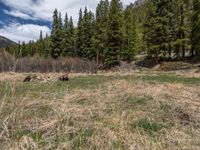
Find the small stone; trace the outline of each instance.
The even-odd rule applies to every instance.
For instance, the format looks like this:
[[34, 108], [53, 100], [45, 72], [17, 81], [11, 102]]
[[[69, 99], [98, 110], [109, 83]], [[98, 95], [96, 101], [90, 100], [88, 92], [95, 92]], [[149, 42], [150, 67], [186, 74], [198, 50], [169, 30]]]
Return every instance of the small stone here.
[[58, 80], [63, 81], [69, 81], [69, 79], [68, 74], [67, 74], [60, 76], [58, 79]]
[[31, 82], [35, 80], [37, 80], [38, 76], [36, 75], [29, 75], [22, 81], [25, 82]]

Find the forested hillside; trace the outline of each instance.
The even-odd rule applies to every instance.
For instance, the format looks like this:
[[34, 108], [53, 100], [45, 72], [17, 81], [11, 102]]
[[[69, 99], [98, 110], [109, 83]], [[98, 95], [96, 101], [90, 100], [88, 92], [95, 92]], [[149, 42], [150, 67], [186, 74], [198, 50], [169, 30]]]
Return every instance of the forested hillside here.
[[120, 60], [127, 61], [129, 62], [134, 60], [134, 56], [141, 52], [145, 52], [149, 58], [153, 58], [157, 62], [171, 60], [183, 60], [187, 57], [192, 56], [198, 56], [200, 49], [200, 0], [175, 0], [164, 0], [160, 1], [156, 0], [139, 0], [125, 7], [120, 0], [111, 0], [111, 3], [107, 0], [101, 0], [96, 8], [96, 13], [92, 12], [86, 8], [84, 10], [80, 9], [78, 24], [74, 26], [73, 17], [66, 13], [63, 20], [61, 12], [60, 14], [56, 8], [53, 15], [53, 22], [51, 35], [44, 37], [43, 38], [41, 30], [39, 41], [35, 42], [30, 41], [27, 45], [23, 42], [18, 44], [17, 46], [7, 48], [7, 51], [14, 53], [19, 57], [38, 55], [45, 57], [52, 57], [56, 59], [68, 56], [73, 57], [77, 56], [91, 60], [95, 60], [97, 64], [104, 64], [108, 69], [118, 64]]
[[8, 46], [15, 45], [16, 45], [16, 43], [2, 36], [0, 36], [0, 48], [4, 48]]

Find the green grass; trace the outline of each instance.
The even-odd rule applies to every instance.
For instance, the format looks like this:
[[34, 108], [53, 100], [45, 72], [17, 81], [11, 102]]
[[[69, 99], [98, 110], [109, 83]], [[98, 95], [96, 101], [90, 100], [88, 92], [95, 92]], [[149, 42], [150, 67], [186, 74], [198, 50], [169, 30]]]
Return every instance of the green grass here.
[[0, 97], [2, 97], [6, 94], [8, 95], [12, 93], [17, 97], [18, 96], [26, 95], [29, 91], [34, 97], [34, 93], [37, 97], [38, 92], [41, 93], [46, 93], [53, 92], [57, 97], [61, 97], [65, 95], [66, 90], [71, 91], [73, 91], [79, 89], [95, 89], [99, 88], [105, 83], [117, 80], [119, 80], [138, 81], [154, 82], [165, 83], [180, 83], [194, 85], [200, 85], [200, 78], [194, 78], [196, 77], [191, 78], [187, 77], [183, 77], [171, 74], [166, 74], [162, 73], [164, 74], [159, 74], [155, 76], [151, 75], [136, 76], [132, 75], [122, 76], [100, 76], [102, 75], [93, 76], [77, 77], [73, 78], [68, 82], [61, 82], [61, 81], [49, 83], [35, 83], [9, 82], [0, 82]]
[[162, 83], [180, 83], [194, 85], [200, 85], [200, 78], [190, 77], [184, 77], [176, 75], [170, 74], [159, 74], [161, 75], [153, 76], [149, 76], [151, 75], [141, 77], [140, 79], [144, 81], [149, 81], [147, 82], [154, 81]]
[[200, 85], [200, 78], [192, 77], [185, 77], [173, 74], [174, 73], [159, 73], [156, 75], [151, 75], [151, 73], [147, 73], [147, 74], [140, 76], [129, 75], [123, 76], [99, 76], [101, 75], [94, 76], [80, 77], [82, 78], [77, 77], [71, 80], [71, 82], [69, 85], [70, 88], [84, 88], [95, 88], [101, 85], [101, 84], [115, 80], [123, 80], [138, 81], [143, 80], [141, 81], [154, 82], [152, 81], [163, 83], [180, 83], [194, 85]]
[[163, 128], [161, 124], [155, 122], [145, 118], [146, 119], [142, 119], [138, 120], [131, 124], [132, 131], [134, 129], [141, 129], [151, 134], [159, 132], [162, 128]]
[[5, 95], [15, 95], [16, 99], [19, 96], [24, 96], [28, 93], [30, 93], [33, 97], [37, 98], [38, 94], [41, 98], [41, 96], [44, 96], [43, 99], [53, 96], [50, 94], [52, 93], [58, 98], [62, 98], [65, 94], [67, 92], [73, 91], [79, 89], [83, 89], [81, 90], [88, 89], [94, 89], [98, 88], [104, 83], [109, 82], [117, 78], [110, 76], [111, 77], [99, 76], [89, 76], [85, 77], [77, 77], [73, 78], [68, 82], [57, 81], [57, 82], [44, 83], [30, 82], [32, 83], [14, 82], [0, 82], [0, 96], [2, 97]]
[[32, 138], [34, 141], [35, 142], [39, 144], [43, 144], [44, 142], [44, 138], [43, 140], [42, 133], [40, 132], [35, 132], [28, 130], [20, 130], [22, 131], [18, 131], [13, 137], [19, 141], [23, 136], [27, 136]]
[[70, 133], [69, 136], [69, 140], [72, 141], [71, 149], [76, 150], [83, 149], [87, 149], [85, 148], [90, 147], [90, 141], [88, 139], [94, 134], [94, 130], [92, 129], [87, 129], [74, 133]]
[[126, 98], [126, 102], [130, 105], [134, 106], [141, 105], [142, 106], [147, 104], [148, 102], [148, 101], [152, 100], [152, 97], [150, 96], [129, 96]]

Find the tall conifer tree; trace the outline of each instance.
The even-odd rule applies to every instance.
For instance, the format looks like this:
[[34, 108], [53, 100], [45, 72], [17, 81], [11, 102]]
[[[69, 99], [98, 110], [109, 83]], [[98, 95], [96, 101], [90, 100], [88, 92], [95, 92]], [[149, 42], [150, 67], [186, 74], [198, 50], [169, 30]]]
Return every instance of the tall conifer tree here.
[[73, 19], [74, 18], [70, 17], [69, 24], [69, 38], [70, 36], [69, 41], [70, 44], [69, 45], [69, 50], [70, 54], [68, 55], [73, 56], [75, 56], [75, 32], [74, 28]]
[[105, 51], [107, 48], [107, 41], [108, 37], [107, 33], [108, 23], [109, 3], [109, 1], [107, 0], [101, 0], [96, 9], [96, 18], [94, 26], [94, 36], [93, 41], [94, 47], [96, 50], [96, 63], [99, 64], [103, 64], [104, 62], [104, 55]]
[[69, 54], [70, 40], [69, 26], [69, 22], [68, 15], [66, 12], [64, 23], [63, 32], [63, 38], [64, 36], [63, 43], [63, 56], [68, 56]]
[[199, 55], [200, 53], [200, 1], [198, 0], [193, 0], [193, 7], [192, 22], [192, 31], [191, 35], [192, 47], [192, 55], [194, 56], [195, 54]]
[[180, 58], [180, 54], [182, 55], [182, 59], [186, 58], [185, 57], [186, 50], [190, 49], [190, 38], [189, 40], [190, 34], [190, 16], [189, 18], [190, 12], [190, 1], [182, 0], [178, 0], [174, 2], [176, 3], [175, 4], [176, 8], [174, 13], [176, 14], [175, 16], [177, 21], [176, 22], [176, 36], [174, 44], [176, 49], [175, 50], [176, 53], [178, 58]]
[[61, 56], [63, 47], [62, 43], [63, 44], [62, 40], [63, 42], [63, 36], [62, 23], [61, 14], [58, 15], [58, 13], [57, 9], [55, 9], [53, 17], [53, 23], [51, 35], [51, 45], [50, 43], [51, 51], [51, 55], [53, 58], [57, 58]]
[[82, 49], [83, 41], [83, 13], [81, 8], [79, 11], [79, 17], [77, 30], [76, 37], [76, 55], [80, 57], [84, 56], [83, 55]]
[[[45, 50], [45, 45], [43, 37], [43, 33], [41, 29], [40, 34], [38, 42], [38, 47], [37, 51], [40, 56], [44, 56], [45, 55], [44, 52], [45, 54], [44, 48]], [[31, 43], [28, 44], [31, 45]]]
[[87, 8], [85, 8], [84, 13], [82, 25], [83, 25], [83, 41], [82, 48], [83, 56], [84, 58], [93, 59], [95, 56], [95, 54], [92, 42], [94, 41], [92, 41], [93, 35], [93, 30], [94, 18], [94, 14], [90, 11], [88, 12]]
[[105, 63], [108, 68], [110, 68], [118, 64], [119, 59], [120, 55], [120, 51], [122, 47], [122, 6], [120, 2], [120, 0], [112, 0], [110, 6], [109, 14], [108, 29], [108, 47], [105, 53]]
[[136, 23], [135, 18], [133, 12], [133, 10], [131, 6], [128, 6], [124, 11], [124, 16], [123, 14], [124, 20], [124, 36], [123, 45], [123, 49], [121, 53], [122, 53], [122, 59], [130, 61], [133, 60], [134, 55], [137, 49], [136, 50], [137, 46], [137, 40], [138, 36], [136, 30], [137, 26], [136, 28]]
[[157, 14], [156, 9], [157, 9], [156, 5], [156, 1], [154, 0], [149, 0], [147, 4], [147, 15], [144, 24], [144, 39], [146, 46], [148, 55], [155, 58], [156, 60], [157, 61], [158, 61], [159, 51], [158, 43], [159, 44], [160, 44], [157, 39], [158, 38], [157, 33], [157, 28], [156, 23], [157, 25], [156, 17], [157, 19]]

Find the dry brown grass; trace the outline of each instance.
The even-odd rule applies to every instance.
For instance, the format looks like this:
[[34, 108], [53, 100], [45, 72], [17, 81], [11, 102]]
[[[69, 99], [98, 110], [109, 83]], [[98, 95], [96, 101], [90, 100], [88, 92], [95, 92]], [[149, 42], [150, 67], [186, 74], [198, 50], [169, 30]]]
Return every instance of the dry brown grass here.
[[[85, 149], [89, 150], [96, 149], [128, 149], [132, 150], [167, 149], [171, 150], [182, 149], [192, 149], [196, 150], [200, 148], [200, 86], [180, 83], [162, 83], [155, 81], [150, 81], [136, 80], [133, 82], [125, 78], [116, 78], [120, 73], [110, 74], [108, 75], [116, 79], [105, 81], [100, 85], [96, 85], [95, 88], [86, 87], [82, 88], [74, 88], [71, 83], [45, 83], [50, 89], [42, 91], [37, 87], [44, 85], [40, 83], [31, 83], [26, 85], [21, 85], [22, 83], [17, 80], [11, 82], [8, 88], [12, 89], [10, 94], [4, 94], [0, 102], [0, 147], [3, 149]], [[71, 74], [74, 82], [80, 77], [88, 77], [84, 74], [79, 75]], [[145, 126], [135, 125], [139, 121], [147, 119]], [[29, 90], [19, 94], [15, 92], [23, 91], [24, 86]], [[89, 77], [84, 83], [86, 85], [93, 78]], [[98, 80], [105, 77], [97, 76], [93, 76]], [[149, 124], [159, 128], [148, 128]], [[24, 74], [19, 74], [19, 80]], [[128, 74], [120, 74], [126, 77]], [[9, 78], [3, 78], [8, 82]], [[145, 73], [141, 75], [145, 77]], [[140, 76], [136, 74], [136, 78]], [[61, 88], [56, 90], [53, 88]], [[10, 75], [15, 77], [15, 74]]]

